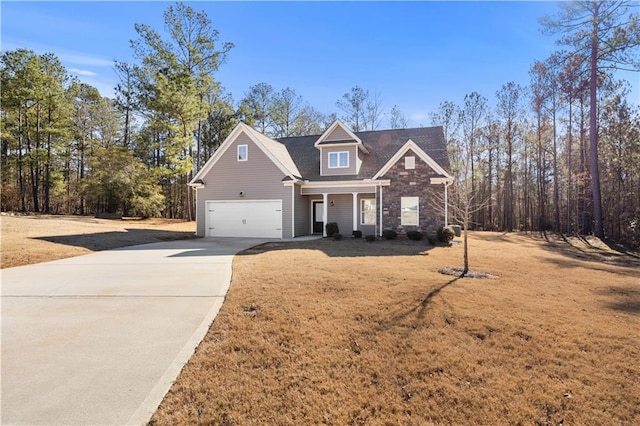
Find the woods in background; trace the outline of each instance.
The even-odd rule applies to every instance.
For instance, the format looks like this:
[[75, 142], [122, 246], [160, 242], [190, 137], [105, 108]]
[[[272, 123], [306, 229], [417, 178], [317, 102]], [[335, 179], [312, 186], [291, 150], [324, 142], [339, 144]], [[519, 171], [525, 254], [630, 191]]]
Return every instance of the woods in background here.
[[[186, 185], [240, 120], [270, 136], [279, 137], [319, 134], [338, 117], [356, 131], [406, 127], [407, 121], [397, 105], [385, 112], [380, 93], [354, 86], [336, 100], [337, 113], [323, 114], [290, 88], [275, 88], [264, 82], [250, 87], [237, 102], [214, 77], [234, 45], [221, 40], [205, 13], [179, 3], [164, 11], [165, 37], [146, 25], [136, 24], [137, 39], [130, 42], [137, 62], [113, 64], [120, 79], [114, 99], [103, 98], [95, 88], [72, 78], [54, 54], [40, 55], [25, 49], [3, 52], [1, 59], [1, 210], [13, 211], [78, 214], [103, 213], [193, 219], [194, 206], [193, 193]], [[639, 69], [640, 28], [636, 15], [629, 13], [628, 2], [572, 2], [562, 4], [558, 16], [542, 20], [544, 30], [560, 36], [559, 43], [566, 48], [532, 64], [528, 88], [508, 81], [496, 93], [494, 106], [480, 93], [469, 93], [459, 104], [446, 100], [431, 115], [431, 124], [443, 126], [456, 181], [473, 202], [470, 228], [492, 230], [547, 230], [571, 234], [594, 234], [635, 246], [640, 245], [640, 106], [628, 103], [629, 84], [615, 79], [614, 69]]]

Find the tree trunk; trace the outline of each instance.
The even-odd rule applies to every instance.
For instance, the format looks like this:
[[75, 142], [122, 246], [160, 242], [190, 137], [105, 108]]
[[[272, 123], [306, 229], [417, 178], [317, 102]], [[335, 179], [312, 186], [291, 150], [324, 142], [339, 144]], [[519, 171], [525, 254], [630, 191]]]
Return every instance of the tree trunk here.
[[19, 185], [21, 208], [22, 213], [27, 211], [26, 204], [26, 190], [24, 181], [23, 160], [23, 132], [22, 111], [19, 111], [19, 125], [18, 148], [18, 173]]
[[569, 106], [568, 129], [567, 154], [567, 163], [566, 170], [567, 174], [566, 185], [566, 222], [565, 231], [567, 234], [571, 234], [571, 210], [572, 206], [571, 202], [572, 194], [571, 190], [572, 182], [572, 144], [573, 140], [572, 135], [572, 98], [569, 96], [568, 102]]
[[602, 218], [601, 191], [598, 158], [598, 140], [597, 117], [597, 79], [598, 31], [599, 5], [596, 2], [593, 18], [591, 40], [590, 77], [590, 112], [589, 116], [590, 134], [590, 165], [593, 209], [593, 231], [596, 237], [604, 239], [604, 232]]
[[557, 134], [556, 111], [555, 98], [554, 96], [553, 115], [553, 187], [554, 209], [554, 231], [559, 232], [561, 228], [560, 219], [560, 208], [559, 191], [558, 176], [557, 153]]
[[45, 165], [44, 188], [44, 212], [48, 214], [50, 211], [50, 181], [51, 159], [51, 147], [52, 139], [51, 135], [52, 117], [51, 107], [49, 105], [48, 112], [48, 123], [49, 129], [47, 133], [47, 156]]

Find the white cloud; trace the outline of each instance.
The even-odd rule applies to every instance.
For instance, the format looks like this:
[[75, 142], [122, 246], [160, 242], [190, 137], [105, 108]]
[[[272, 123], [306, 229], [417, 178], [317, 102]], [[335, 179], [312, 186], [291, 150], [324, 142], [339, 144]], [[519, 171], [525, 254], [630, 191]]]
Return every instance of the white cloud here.
[[81, 54], [66, 52], [59, 52], [58, 55], [60, 59], [64, 62], [70, 63], [78, 65], [90, 66], [103, 67], [112, 67], [114, 63], [114, 60], [109, 60], [102, 58]]
[[94, 77], [98, 75], [94, 72], [88, 70], [84, 70], [75, 68], [70, 68], [67, 70], [71, 73], [73, 73], [82, 76]]

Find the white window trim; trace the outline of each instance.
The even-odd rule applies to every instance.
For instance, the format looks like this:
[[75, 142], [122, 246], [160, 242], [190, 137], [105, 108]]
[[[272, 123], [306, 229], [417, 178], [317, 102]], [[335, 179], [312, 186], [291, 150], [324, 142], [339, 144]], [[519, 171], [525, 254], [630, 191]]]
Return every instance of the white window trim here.
[[[376, 225], [376, 219], [377, 213], [375, 203], [376, 202], [375, 198], [363, 198], [361, 199], [360, 200], [360, 225], [368, 225], [366, 226]], [[373, 201], [374, 205], [373, 212], [374, 218], [374, 222], [372, 223], [365, 223], [364, 220], [364, 202], [366, 201]]]
[[[244, 161], [248, 161], [248, 146], [247, 144], [237, 145], [237, 161], [241, 162]], [[243, 146], [245, 149], [245, 158], [243, 159], [240, 158], [240, 151]]]
[[[328, 155], [327, 160], [327, 164], [328, 168], [332, 169], [341, 168], [349, 168], [349, 151], [337, 151], [333, 152], [329, 152]], [[346, 166], [340, 166], [340, 154], [346, 154]], [[331, 162], [330, 159], [333, 154], [334, 156], [334, 153], [337, 157], [337, 165], [335, 166], [331, 166]]]
[[[411, 196], [413, 197], [401, 197], [401, 225], [404, 226], [419, 226], [419, 221], [420, 223], [419, 216], [420, 212], [419, 201], [419, 197], [415, 196]], [[402, 213], [402, 200], [405, 199], [415, 199], [416, 201], [416, 223], [405, 223], [404, 221], [404, 217]]]
[[415, 168], [415, 156], [406, 156], [405, 159], [405, 169], [408, 170], [414, 170]]

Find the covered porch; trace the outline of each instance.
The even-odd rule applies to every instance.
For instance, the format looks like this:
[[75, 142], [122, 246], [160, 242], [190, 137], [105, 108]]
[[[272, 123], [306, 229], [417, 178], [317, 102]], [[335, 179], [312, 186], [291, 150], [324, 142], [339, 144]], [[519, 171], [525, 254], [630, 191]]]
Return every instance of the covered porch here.
[[325, 224], [333, 222], [337, 223], [341, 234], [345, 236], [351, 235], [354, 230], [359, 230], [365, 235], [381, 235], [383, 227], [382, 220], [384, 187], [388, 187], [390, 183], [388, 180], [364, 181], [306, 182], [301, 186], [301, 195], [308, 199], [309, 205], [309, 211], [310, 233], [327, 237]]

